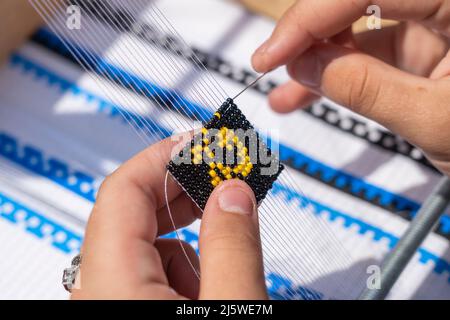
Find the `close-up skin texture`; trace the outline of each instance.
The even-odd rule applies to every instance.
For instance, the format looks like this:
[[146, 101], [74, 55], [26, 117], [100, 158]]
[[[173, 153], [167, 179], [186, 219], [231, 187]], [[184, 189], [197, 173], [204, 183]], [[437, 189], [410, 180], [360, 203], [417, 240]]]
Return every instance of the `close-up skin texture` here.
[[[306, 106], [320, 96], [324, 96], [360, 114], [376, 121], [423, 150], [432, 163], [445, 174], [450, 174], [450, 103], [450, 0], [402, 0], [398, 1], [380, 0], [373, 1], [361, 0], [299, 0], [281, 18], [269, 39], [257, 49], [252, 58], [253, 67], [259, 72], [266, 72], [285, 65], [292, 80], [274, 89], [269, 98], [271, 106], [276, 111], [286, 113]], [[351, 30], [352, 23], [364, 16], [369, 5], [380, 6], [382, 18], [398, 20], [399, 24], [380, 29], [353, 34]]]

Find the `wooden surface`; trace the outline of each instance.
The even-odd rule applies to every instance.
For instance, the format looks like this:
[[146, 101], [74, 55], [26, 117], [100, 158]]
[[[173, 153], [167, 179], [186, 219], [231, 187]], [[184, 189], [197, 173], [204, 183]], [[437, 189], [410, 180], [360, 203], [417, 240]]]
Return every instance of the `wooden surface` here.
[[39, 16], [35, 11], [33, 7], [29, 4], [27, 0], [0, 0], [0, 62], [4, 62], [8, 55], [26, 39], [42, 22]]

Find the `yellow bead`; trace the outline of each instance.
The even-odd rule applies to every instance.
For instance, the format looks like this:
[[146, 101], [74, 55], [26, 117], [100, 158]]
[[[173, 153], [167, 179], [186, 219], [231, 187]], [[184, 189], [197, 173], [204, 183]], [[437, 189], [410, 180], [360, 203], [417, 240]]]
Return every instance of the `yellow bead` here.
[[202, 146], [200, 145], [196, 145], [195, 148], [196, 151], [202, 151]]
[[243, 153], [247, 153], [248, 151], [249, 150], [245, 147], [244, 147], [241, 149]]
[[221, 172], [223, 176], [229, 175], [228, 174], [228, 170], [224, 169], [221, 171]]
[[201, 130], [202, 134], [206, 135], [208, 132], [208, 130], [207, 129], [203, 127]]
[[246, 162], [250, 162], [250, 157], [248, 156], [246, 156], [245, 159]]
[[209, 152], [208, 155], [209, 158], [214, 158], [215, 156], [213, 152]]
[[212, 163], [209, 163], [209, 167], [212, 169], [213, 169], [217, 166], [216, 165], [214, 162], [210, 162]]
[[203, 150], [205, 153], [209, 153], [210, 152], [210, 148], [207, 146], [205, 146]]
[[223, 148], [225, 146], [225, 142], [223, 141], [219, 141], [217, 144], [219, 148]]
[[232, 179], [232, 176], [229, 174], [224, 177], [228, 180]]
[[219, 120], [221, 117], [220, 113], [216, 112], [215, 114], [214, 112], [214, 116], [218, 118]]
[[246, 168], [249, 172], [253, 167], [253, 165], [250, 161], [248, 164], [247, 162]]
[[223, 180], [218, 176], [217, 175], [214, 179], [215, 181], [220, 182]]
[[248, 174], [248, 172], [246, 171], [244, 171], [241, 173], [243, 177], [246, 177]]
[[220, 170], [224, 169], [223, 168], [223, 164], [221, 163], [217, 163], [217, 168]]
[[209, 173], [209, 175], [213, 178], [217, 176], [217, 174], [214, 170], [210, 170]]
[[209, 139], [205, 138], [204, 137], [203, 142], [206, 146], [207, 145], [209, 144]]
[[234, 149], [232, 145], [230, 144], [229, 143], [226, 147], [226, 148], [228, 151], [232, 151]]
[[195, 155], [195, 159], [200, 160], [204, 159], [203, 158], [201, 153], [199, 153]]
[[191, 161], [195, 164], [200, 164], [201, 161], [195, 158], [196, 159], [194, 159]]
[[196, 152], [195, 148], [191, 148], [191, 153], [195, 154]]
[[216, 187], [219, 183], [219, 182], [215, 180], [211, 180], [211, 185], [212, 183], [213, 187]]
[[233, 137], [233, 141], [236, 145], [239, 141], [239, 140], [237, 136], [235, 136]]
[[237, 167], [239, 171], [242, 171], [244, 169], [244, 165], [240, 164], [237, 166]]
[[236, 167], [233, 169], [233, 171], [236, 175], [237, 174], [241, 171]]

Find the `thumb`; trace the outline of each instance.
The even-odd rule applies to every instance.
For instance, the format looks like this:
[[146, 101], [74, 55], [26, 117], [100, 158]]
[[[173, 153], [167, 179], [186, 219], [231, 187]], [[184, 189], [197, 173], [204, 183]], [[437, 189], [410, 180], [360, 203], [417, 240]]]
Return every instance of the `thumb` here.
[[255, 197], [251, 189], [245, 182], [236, 179], [222, 182], [214, 191], [210, 197], [203, 214], [199, 240], [201, 273], [200, 290], [200, 299], [267, 299], [263, 266], [263, 262]]
[[293, 78], [316, 93], [327, 97], [339, 104], [343, 105], [354, 111], [379, 123], [414, 143], [420, 144], [422, 138], [418, 135], [417, 126], [425, 127], [424, 120], [434, 121], [436, 116], [433, 107], [437, 101], [433, 81], [404, 72], [370, 56], [355, 50], [329, 43], [321, 43], [314, 46], [288, 65], [288, 72]]

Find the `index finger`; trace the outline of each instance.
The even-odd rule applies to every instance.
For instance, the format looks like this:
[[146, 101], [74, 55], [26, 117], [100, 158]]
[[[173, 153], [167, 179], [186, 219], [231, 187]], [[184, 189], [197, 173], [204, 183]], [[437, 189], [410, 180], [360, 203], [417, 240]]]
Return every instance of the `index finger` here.
[[255, 53], [252, 58], [252, 63], [255, 70], [259, 72], [266, 72], [279, 66], [287, 64], [296, 57], [304, 52], [315, 42], [329, 38], [341, 32], [350, 26], [361, 17], [365, 15], [369, 5], [377, 5], [381, 10], [381, 18], [401, 20], [412, 20], [421, 22], [446, 34], [450, 35], [450, 0], [399, 0], [395, 1], [389, 0], [299, 0], [292, 6], [288, 10], [280, 20], [271, 36]]

